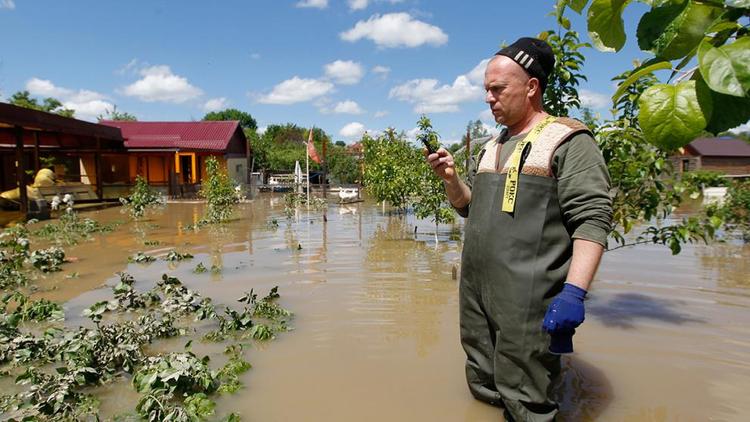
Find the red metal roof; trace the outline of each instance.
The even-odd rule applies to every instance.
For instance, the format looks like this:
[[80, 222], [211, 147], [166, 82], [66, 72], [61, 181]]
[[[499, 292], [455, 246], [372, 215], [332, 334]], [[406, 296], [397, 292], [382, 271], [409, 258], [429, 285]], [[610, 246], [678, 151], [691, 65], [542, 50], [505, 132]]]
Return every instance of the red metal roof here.
[[698, 155], [705, 156], [738, 157], [750, 157], [750, 144], [742, 139], [728, 138], [699, 138], [688, 144]]
[[154, 122], [132, 121], [113, 121], [103, 120], [99, 124], [120, 128], [122, 136], [125, 140], [125, 146], [129, 148], [174, 148], [184, 150], [202, 150], [223, 151], [227, 149], [228, 145], [239, 125], [239, 121], [206, 121], [184, 122]]

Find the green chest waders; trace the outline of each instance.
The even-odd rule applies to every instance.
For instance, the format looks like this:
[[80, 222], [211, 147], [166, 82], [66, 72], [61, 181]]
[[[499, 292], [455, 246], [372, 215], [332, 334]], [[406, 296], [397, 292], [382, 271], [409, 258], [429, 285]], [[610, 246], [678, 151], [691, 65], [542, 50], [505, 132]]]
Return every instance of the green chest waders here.
[[564, 224], [557, 196], [557, 181], [552, 174], [551, 165], [555, 150], [562, 142], [587, 129], [581, 123], [571, 119], [559, 118], [545, 126], [534, 140], [518, 174], [513, 213], [502, 211], [509, 162], [500, 165], [500, 148], [506, 148], [492, 140], [485, 146], [472, 187], [472, 197], [465, 229], [460, 288], [460, 329], [462, 345], [467, 355], [466, 370], [470, 390], [477, 399], [503, 407], [516, 421], [552, 421], [557, 413], [557, 404], [550, 397], [552, 385], [560, 370], [560, 357], [548, 353], [549, 337], [541, 328], [547, 305], [560, 290], [565, 280], [572, 255], [572, 239]]

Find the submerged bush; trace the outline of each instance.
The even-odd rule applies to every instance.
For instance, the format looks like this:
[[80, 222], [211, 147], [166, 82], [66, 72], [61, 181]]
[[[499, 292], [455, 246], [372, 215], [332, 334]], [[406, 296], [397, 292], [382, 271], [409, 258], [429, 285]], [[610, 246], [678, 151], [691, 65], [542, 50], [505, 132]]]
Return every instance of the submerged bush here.
[[199, 195], [207, 201], [207, 206], [204, 220], [208, 223], [220, 223], [225, 222], [230, 219], [234, 211], [234, 206], [241, 200], [241, 192], [237, 189], [225, 170], [220, 165], [214, 157], [210, 157], [206, 159], [206, 176], [202, 181], [202, 185]]
[[126, 198], [120, 198], [120, 201], [123, 205], [123, 209], [128, 212], [133, 220], [137, 220], [143, 217], [148, 209], [155, 208], [165, 203], [163, 196], [158, 192], [151, 188], [146, 179], [137, 174], [134, 186], [130, 195]]

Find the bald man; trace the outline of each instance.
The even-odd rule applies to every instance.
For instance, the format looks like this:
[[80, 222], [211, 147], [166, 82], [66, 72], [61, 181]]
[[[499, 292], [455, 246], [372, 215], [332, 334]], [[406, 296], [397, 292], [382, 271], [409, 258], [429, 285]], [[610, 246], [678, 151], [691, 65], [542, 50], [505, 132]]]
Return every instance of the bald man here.
[[458, 177], [452, 156], [443, 148], [426, 157], [434, 171], [443, 179], [450, 202], [466, 220], [460, 284], [460, 320], [461, 342], [467, 356], [466, 373], [470, 391], [477, 399], [505, 409], [505, 419], [512, 421], [553, 421], [558, 413], [558, 405], [551, 396], [553, 385], [560, 372], [560, 354], [572, 352], [572, 336], [585, 317], [583, 300], [596, 271], [611, 227], [612, 210], [609, 175], [601, 153], [589, 130], [577, 120], [549, 116], [542, 107], [543, 93], [555, 61], [551, 48], [542, 40], [522, 38], [497, 53], [488, 64], [485, 74], [486, 101], [497, 123], [506, 126], [501, 134], [487, 142], [472, 162], [466, 184]]

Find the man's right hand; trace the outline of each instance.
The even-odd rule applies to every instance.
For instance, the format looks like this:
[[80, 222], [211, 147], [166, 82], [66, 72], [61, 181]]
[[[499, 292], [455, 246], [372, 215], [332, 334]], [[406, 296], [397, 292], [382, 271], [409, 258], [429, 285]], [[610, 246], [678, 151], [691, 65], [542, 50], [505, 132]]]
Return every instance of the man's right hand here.
[[422, 151], [426, 157], [428, 162], [436, 174], [446, 182], [451, 183], [457, 180], [457, 171], [456, 173], [454, 158], [448, 151], [441, 147], [435, 152], [437, 153], [429, 154], [426, 148]]

